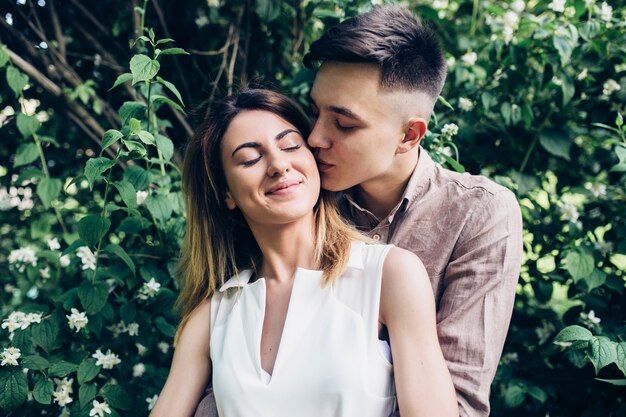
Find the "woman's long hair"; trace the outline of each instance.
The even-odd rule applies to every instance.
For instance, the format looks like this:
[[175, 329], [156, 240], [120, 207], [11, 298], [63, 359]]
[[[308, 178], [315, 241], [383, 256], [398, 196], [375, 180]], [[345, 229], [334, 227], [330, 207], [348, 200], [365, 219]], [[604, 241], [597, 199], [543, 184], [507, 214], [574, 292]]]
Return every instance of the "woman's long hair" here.
[[[224, 203], [227, 187], [221, 159], [221, 147], [223, 137], [232, 120], [241, 112], [249, 110], [262, 110], [269, 111], [295, 126], [306, 139], [310, 132], [310, 122], [299, 106], [293, 101], [280, 93], [261, 89], [245, 89], [226, 98], [215, 106], [191, 138], [186, 149], [182, 174], [182, 188], [186, 203], [187, 223], [177, 274], [182, 282], [176, 305], [182, 316], [176, 339], [191, 313], [203, 300], [208, 298], [232, 275], [245, 268], [253, 268], [262, 261], [262, 253], [240, 210], [229, 210]], [[323, 271], [323, 285], [331, 283], [346, 269], [351, 241], [366, 239], [342, 219], [334, 205], [333, 195], [322, 190], [315, 208], [315, 243], [314, 266]]]

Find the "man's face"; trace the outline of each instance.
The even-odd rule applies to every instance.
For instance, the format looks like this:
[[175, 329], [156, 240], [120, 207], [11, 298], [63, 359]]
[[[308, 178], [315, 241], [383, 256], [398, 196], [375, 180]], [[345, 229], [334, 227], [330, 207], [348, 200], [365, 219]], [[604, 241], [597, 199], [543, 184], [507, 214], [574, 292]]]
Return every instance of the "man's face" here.
[[380, 71], [376, 65], [327, 62], [322, 65], [317, 74], [311, 92], [311, 105], [316, 121], [307, 142], [314, 149], [320, 172], [322, 188], [333, 191], [341, 191], [357, 185], [383, 184], [386, 178], [392, 173], [398, 146], [404, 137], [408, 120], [411, 116], [404, 107], [406, 93], [386, 91], [380, 87]]

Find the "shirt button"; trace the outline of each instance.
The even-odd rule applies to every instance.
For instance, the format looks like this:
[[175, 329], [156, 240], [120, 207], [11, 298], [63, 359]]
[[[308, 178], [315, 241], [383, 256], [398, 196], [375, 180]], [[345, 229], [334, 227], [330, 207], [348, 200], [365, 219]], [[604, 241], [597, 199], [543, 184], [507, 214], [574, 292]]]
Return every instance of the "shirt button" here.
[[379, 234], [374, 234], [372, 237], [374, 240], [379, 241], [381, 237]]

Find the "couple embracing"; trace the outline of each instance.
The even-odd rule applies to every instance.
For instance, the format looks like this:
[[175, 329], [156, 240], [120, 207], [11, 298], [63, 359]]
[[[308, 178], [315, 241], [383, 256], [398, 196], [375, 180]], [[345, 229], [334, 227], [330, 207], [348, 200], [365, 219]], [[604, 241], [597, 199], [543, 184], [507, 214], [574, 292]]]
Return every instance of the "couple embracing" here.
[[[187, 204], [187, 229], [179, 269], [182, 282], [179, 304], [183, 312], [170, 373], [151, 416], [293, 416], [384, 417], [398, 413], [403, 416], [488, 416], [489, 393], [510, 320], [521, 259], [521, 216], [514, 194], [483, 177], [454, 173], [435, 163], [420, 145], [446, 76], [444, 54], [433, 31], [400, 6], [384, 6], [344, 21], [312, 44], [304, 65], [320, 64], [310, 95], [313, 123], [290, 98], [267, 90], [242, 90], [216, 105], [188, 143], [183, 172], [183, 186]], [[207, 385], [212, 384], [213, 392], [200, 401]]]

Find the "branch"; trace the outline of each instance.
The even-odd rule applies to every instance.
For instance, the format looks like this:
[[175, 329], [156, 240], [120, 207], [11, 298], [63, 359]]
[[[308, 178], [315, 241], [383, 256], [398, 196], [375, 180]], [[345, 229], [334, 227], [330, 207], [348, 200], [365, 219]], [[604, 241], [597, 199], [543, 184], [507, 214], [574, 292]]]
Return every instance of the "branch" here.
[[57, 40], [59, 53], [64, 61], [66, 61], [66, 51], [65, 42], [59, 21], [58, 15], [55, 7], [56, 0], [50, 0], [50, 15], [56, 40]]

